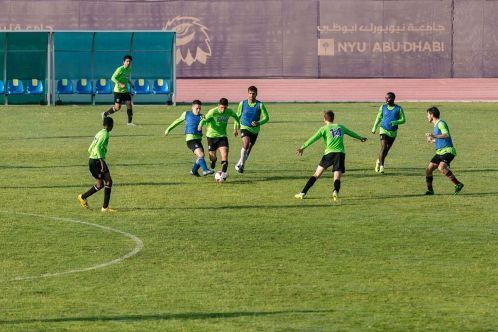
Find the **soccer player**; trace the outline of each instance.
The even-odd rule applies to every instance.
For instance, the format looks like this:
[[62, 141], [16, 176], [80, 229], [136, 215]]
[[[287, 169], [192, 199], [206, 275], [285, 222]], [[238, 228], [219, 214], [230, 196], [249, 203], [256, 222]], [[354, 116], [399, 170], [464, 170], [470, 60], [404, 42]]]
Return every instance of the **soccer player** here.
[[334, 115], [333, 111], [329, 110], [324, 113], [324, 121], [325, 125], [322, 127], [297, 150], [297, 155], [301, 156], [306, 148], [318, 140], [322, 139], [325, 145], [325, 152], [314, 174], [310, 177], [302, 191], [294, 196], [295, 198], [302, 199], [306, 197], [308, 191], [327, 168], [332, 167], [334, 182], [334, 188], [332, 196], [333, 200], [337, 202], [341, 183], [340, 179], [345, 170], [345, 162], [344, 135], [348, 135], [364, 142], [368, 139], [361, 136], [342, 125], [334, 123]]
[[[239, 123], [239, 119], [236, 113], [230, 108], [228, 108], [228, 100], [225, 98], [221, 98], [217, 107], [209, 110], [204, 119], [199, 123], [198, 130], [201, 131], [203, 125], [207, 125], [207, 130], [206, 134], [208, 145], [209, 156], [211, 163], [211, 169], [215, 169], [217, 158], [217, 152], [220, 151], [222, 170], [221, 168], [223, 178], [227, 178], [229, 144], [226, 130], [229, 117], [232, 117], [236, 123]], [[235, 137], [239, 134], [236, 128], [233, 133]]]
[[112, 82], [115, 84], [114, 89], [114, 105], [107, 111], [102, 113], [102, 119], [120, 110], [123, 102], [126, 104], [127, 110], [128, 120], [127, 124], [130, 126], [137, 126], [132, 122], [133, 114], [131, 96], [130, 91], [128, 91], [128, 83], [132, 89], [134, 87], [133, 83], [130, 78], [132, 58], [130, 55], [125, 55], [123, 59], [123, 65], [117, 68], [113, 74], [111, 78]]
[[200, 176], [198, 172], [199, 168], [202, 168], [204, 176], [215, 173], [214, 171], [209, 169], [206, 164], [204, 157], [204, 149], [202, 143], [202, 131], [198, 131], [198, 126], [203, 116], [201, 113], [202, 104], [200, 100], [194, 100], [192, 103], [192, 110], [183, 112], [181, 116], [172, 123], [165, 131], [165, 136], [168, 136], [172, 129], [173, 129], [185, 121], [185, 127], [184, 131], [186, 138], [187, 147], [192, 151], [197, 158], [191, 170], [190, 174], [198, 177]]
[[378, 114], [371, 132], [375, 134], [377, 128], [380, 126], [380, 139], [381, 145], [379, 155], [375, 167], [375, 172], [384, 173], [384, 165], [385, 159], [395, 140], [397, 135], [398, 125], [405, 123], [405, 115], [402, 107], [394, 103], [395, 99], [395, 94], [392, 92], [388, 92], [385, 97], [386, 103], [380, 106]]
[[[260, 126], [263, 125], [269, 121], [269, 116], [266, 108], [263, 103], [256, 99], [257, 95], [257, 88], [251, 85], [248, 89], [248, 99], [240, 102], [238, 107], [237, 114], [240, 120], [240, 136], [242, 139], [242, 146], [239, 160], [235, 166], [235, 170], [240, 173], [244, 172], [245, 163], [257, 139], [260, 130]], [[239, 129], [238, 124], [235, 124], [235, 129]]]
[[426, 195], [434, 195], [433, 182], [433, 171], [437, 168], [440, 172], [448, 177], [452, 181], [455, 186], [454, 190], [454, 194], [458, 194], [463, 188], [464, 184], [457, 180], [457, 179], [449, 168], [450, 167], [450, 163], [456, 155], [456, 150], [453, 145], [451, 135], [447, 123], [440, 119], [440, 110], [436, 107], [432, 107], [427, 110], [427, 120], [434, 125], [433, 133], [426, 133], [427, 143], [435, 143], [436, 154], [429, 163], [425, 171], [427, 188]]
[[115, 210], [109, 207], [110, 195], [111, 197], [112, 180], [109, 169], [105, 161], [106, 156], [108, 151], [108, 147], [110, 132], [113, 128], [113, 119], [109, 117], [103, 118], [103, 129], [98, 132], [88, 150], [89, 154], [89, 169], [92, 175], [96, 180], [96, 184], [86, 192], [78, 196], [78, 200], [82, 207], [89, 208], [87, 198], [99, 191], [105, 186], [104, 193], [104, 200], [101, 212], [115, 212]]

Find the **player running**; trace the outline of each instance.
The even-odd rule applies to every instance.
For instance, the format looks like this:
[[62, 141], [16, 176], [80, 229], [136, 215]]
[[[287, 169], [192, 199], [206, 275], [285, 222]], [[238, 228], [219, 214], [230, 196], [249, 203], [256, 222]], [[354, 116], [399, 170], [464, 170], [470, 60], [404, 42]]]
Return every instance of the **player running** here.
[[114, 89], [114, 105], [107, 111], [102, 113], [102, 119], [120, 110], [122, 102], [126, 103], [128, 119], [127, 125], [132, 126], [137, 126], [132, 122], [133, 114], [131, 96], [130, 92], [128, 89], [128, 83], [131, 88], [134, 88], [133, 82], [132, 82], [130, 77], [131, 73], [131, 68], [132, 58], [129, 54], [123, 57], [123, 65], [117, 68], [113, 74], [111, 78], [112, 82], [115, 84]]
[[198, 126], [203, 116], [201, 113], [202, 104], [200, 100], [194, 100], [192, 103], [192, 108], [190, 111], [186, 111], [167, 128], [165, 132], [165, 136], [169, 135], [170, 131], [185, 121], [185, 127], [184, 131], [186, 138], [187, 147], [192, 151], [197, 158], [189, 174], [199, 177], [198, 171], [201, 167], [203, 176], [215, 173], [214, 171], [209, 169], [206, 164], [204, 157], [204, 149], [202, 143], [202, 131], [198, 130]]
[[450, 163], [456, 155], [456, 150], [453, 145], [452, 140], [448, 126], [446, 122], [440, 119], [440, 110], [436, 107], [432, 107], [427, 110], [427, 120], [434, 125], [433, 133], [426, 133], [427, 143], [435, 143], [436, 154], [429, 163], [425, 171], [427, 188], [426, 195], [434, 195], [433, 182], [433, 171], [437, 168], [440, 172], [448, 177], [455, 185], [454, 194], [458, 194], [463, 188], [464, 184], [458, 181], [449, 168], [450, 167]]
[[103, 129], [98, 132], [88, 150], [89, 154], [89, 169], [92, 175], [96, 180], [96, 185], [92, 187], [86, 192], [78, 196], [78, 200], [82, 207], [89, 208], [87, 198], [91, 196], [103, 188], [105, 182], [104, 196], [104, 200], [101, 212], [115, 212], [115, 210], [109, 207], [110, 195], [111, 197], [112, 180], [109, 169], [105, 161], [106, 156], [108, 151], [108, 147], [110, 132], [113, 128], [113, 119], [109, 117], [103, 119]]
[[380, 106], [378, 114], [372, 129], [372, 133], [375, 134], [377, 128], [380, 126], [380, 139], [381, 145], [378, 159], [377, 159], [375, 167], [375, 172], [384, 173], [384, 165], [385, 159], [395, 140], [397, 135], [398, 125], [404, 124], [406, 122], [404, 112], [402, 107], [394, 103], [395, 99], [395, 94], [392, 92], [388, 92], [385, 97], [386, 103]]
[[324, 113], [324, 119], [325, 125], [322, 127], [297, 150], [297, 155], [301, 156], [306, 148], [321, 138], [325, 144], [325, 152], [313, 176], [310, 178], [301, 192], [295, 195], [295, 198], [302, 199], [306, 197], [308, 191], [328, 167], [333, 166], [334, 189], [332, 196], [334, 201], [338, 201], [339, 192], [341, 183], [340, 179], [345, 170], [345, 150], [343, 141], [345, 134], [365, 142], [367, 138], [361, 136], [342, 125], [333, 123], [334, 119], [334, 115], [333, 111], [329, 110]]
[[[230, 108], [228, 108], [228, 100], [225, 98], [221, 98], [217, 107], [209, 110], [204, 119], [199, 123], [198, 130], [202, 131], [202, 126], [207, 125], [207, 130], [206, 134], [208, 145], [209, 156], [211, 163], [211, 169], [215, 169], [217, 158], [217, 152], [220, 151], [222, 170], [221, 168], [223, 178], [227, 178], [229, 144], [226, 130], [229, 117], [232, 117], [236, 123], [239, 123], [239, 119], [236, 113]], [[233, 133], [235, 137], [239, 134], [236, 128]]]
[[[240, 120], [240, 136], [242, 139], [242, 146], [239, 160], [235, 166], [235, 170], [240, 173], [244, 172], [245, 163], [257, 139], [260, 129], [260, 127], [269, 121], [269, 116], [266, 108], [263, 103], [256, 99], [257, 95], [257, 88], [251, 85], [248, 89], [248, 99], [240, 102], [238, 107], [237, 114]], [[235, 123], [235, 129], [239, 130], [239, 124]]]

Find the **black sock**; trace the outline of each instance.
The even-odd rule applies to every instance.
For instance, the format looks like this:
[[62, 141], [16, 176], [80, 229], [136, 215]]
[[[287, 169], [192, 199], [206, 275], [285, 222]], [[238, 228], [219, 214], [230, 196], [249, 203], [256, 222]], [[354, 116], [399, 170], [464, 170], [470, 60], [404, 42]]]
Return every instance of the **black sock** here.
[[430, 176], [426, 176], [426, 180], [427, 188], [429, 191], [433, 191], [433, 177], [432, 175]]
[[104, 117], [106, 117], [110, 115], [111, 114], [115, 113], [114, 107], [111, 107], [110, 109], [105, 112], [104, 113]]
[[315, 176], [311, 176], [313, 177], [310, 177], [308, 181], [302, 191], [302, 193], [306, 194], [311, 187], [313, 186], [317, 179]]
[[132, 123], [133, 112], [132, 108], [128, 108], [130, 109], [127, 109], [128, 121], [128, 123]]
[[449, 172], [445, 175], [456, 185], [461, 183], [459, 182], [451, 171], [448, 171]]
[[111, 187], [105, 186], [104, 193], [104, 199], [103, 208], [108, 208], [111, 194]]
[[212, 169], [214, 169], [216, 166], [216, 160], [212, 161], [211, 160], [210, 167]]
[[83, 199], [86, 199], [92, 195], [100, 190], [101, 188], [96, 189], [98, 188], [96, 186], [92, 186], [88, 191], [81, 195]]
[[225, 172], [223, 173], [227, 172], [228, 165], [228, 161], [223, 161], [221, 162], [222, 168], [222, 172]]
[[334, 189], [338, 194], [340, 189], [341, 183], [341, 182], [338, 178], [338, 180], [334, 180]]

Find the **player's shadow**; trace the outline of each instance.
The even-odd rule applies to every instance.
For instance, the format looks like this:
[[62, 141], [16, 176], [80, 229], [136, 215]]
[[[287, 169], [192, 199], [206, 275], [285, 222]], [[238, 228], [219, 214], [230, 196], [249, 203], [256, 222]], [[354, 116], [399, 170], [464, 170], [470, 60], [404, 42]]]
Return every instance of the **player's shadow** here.
[[[58, 184], [50, 185], [43, 185], [25, 186], [19, 185], [21, 186], [0, 186], [0, 189], [45, 189], [68, 188], [84, 188], [88, 187], [89, 183], [83, 184], [74, 184], [56, 185]], [[133, 182], [127, 183], [123, 183], [115, 184], [116, 187], [123, 186], [170, 186], [183, 185], [186, 183], [178, 182]]]
[[57, 323], [80, 322], [132, 322], [149, 321], [172, 320], [197, 320], [220, 319], [227, 319], [243, 317], [259, 317], [279, 315], [314, 314], [332, 313], [334, 310], [284, 310], [280, 311], [257, 311], [223, 312], [203, 313], [196, 312], [147, 315], [126, 315], [104, 316], [69, 317], [53, 318], [28, 319], [14, 320], [0, 320], [0, 325], [28, 324], [35, 323]]

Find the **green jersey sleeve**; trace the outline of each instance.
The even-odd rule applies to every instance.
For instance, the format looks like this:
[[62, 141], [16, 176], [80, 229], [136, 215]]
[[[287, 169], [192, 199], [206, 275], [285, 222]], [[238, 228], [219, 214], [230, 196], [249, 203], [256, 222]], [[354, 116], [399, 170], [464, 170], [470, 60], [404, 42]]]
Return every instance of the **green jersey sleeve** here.
[[322, 127], [301, 146], [301, 149], [305, 149], [323, 137], [323, 127]]
[[449, 130], [447, 124], [443, 121], [439, 121], [437, 125], [441, 132], [441, 133], [449, 136]]
[[391, 125], [400, 125], [405, 123], [406, 121], [406, 120], [403, 108], [400, 105], [400, 112], [399, 116], [400, 116], [398, 120], [394, 121], [391, 122]]
[[372, 130], [372, 132], [375, 133], [375, 132], [380, 125], [382, 118], [382, 104], [379, 108], [379, 110], [375, 121]]
[[342, 128], [344, 134], [346, 134], [352, 137], [360, 140], [364, 138], [364, 137], [358, 134], [342, 125], [339, 126]]
[[[237, 116], [240, 120], [241, 114], [242, 116], [242, 111], [243, 101], [241, 101], [238, 106], [237, 111]], [[234, 122], [234, 130], [239, 130], [240, 128], [240, 123]]]
[[213, 120], [213, 116], [215, 108], [210, 110], [209, 110], [202, 120], [200, 121], [199, 126], [200, 127], [202, 127], [206, 125]]
[[227, 114], [234, 119], [234, 126], [236, 126], [240, 127], [240, 115], [239, 115], [234, 111], [232, 109], [228, 108], [226, 111], [230, 112]]
[[187, 112], [183, 112], [181, 116], [178, 118], [172, 123], [170, 125], [165, 131], [168, 135], [170, 131], [185, 121], [186, 113]]
[[261, 110], [261, 118], [259, 122], [259, 124], [260, 126], [266, 124], [270, 119], [267, 109], [264, 103], [262, 103], [260, 104]]

